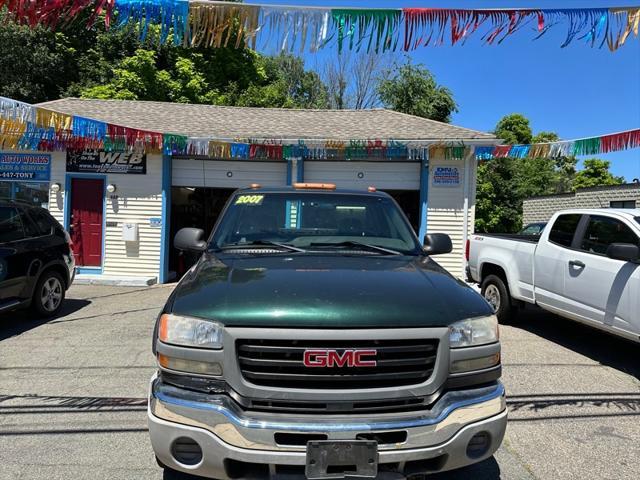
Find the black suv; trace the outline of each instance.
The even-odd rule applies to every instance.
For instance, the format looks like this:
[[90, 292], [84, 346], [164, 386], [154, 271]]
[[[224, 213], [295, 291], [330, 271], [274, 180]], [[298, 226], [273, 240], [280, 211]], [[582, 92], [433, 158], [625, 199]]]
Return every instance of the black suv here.
[[75, 266], [70, 237], [60, 224], [45, 209], [7, 200], [0, 200], [0, 313], [30, 306], [39, 316], [53, 316], [60, 310], [67, 290], [73, 281], [75, 270]]

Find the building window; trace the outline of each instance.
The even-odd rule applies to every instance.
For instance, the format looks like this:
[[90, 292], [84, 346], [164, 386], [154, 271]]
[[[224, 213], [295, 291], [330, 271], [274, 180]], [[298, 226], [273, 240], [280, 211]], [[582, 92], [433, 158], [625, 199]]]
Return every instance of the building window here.
[[636, 200], [624, 200], [622, 201], [611, 201], [610, 204], [610, 208], [632, 209], [636, 209]]
[[0, 199], [11, 199], [12, 197], [12, 183], [8, 182], [1, 182], [0, 180]]
[[11, 199], [16, 200], [44, 208], [48, 208], [49, 194], [49, 183], [45, 182], [36, 182], [32, 183], [20, 182], [0, 182], [0, 199]]

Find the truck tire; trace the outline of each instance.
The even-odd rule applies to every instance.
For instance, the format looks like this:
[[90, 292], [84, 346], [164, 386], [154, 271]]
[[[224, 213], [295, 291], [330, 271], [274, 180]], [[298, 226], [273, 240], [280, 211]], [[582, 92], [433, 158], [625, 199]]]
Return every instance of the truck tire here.
[[494, 309], [497, 317], [500, 323], [508, 322], [514, 315], [516, 311], [516, 307], [513, 305], [509, 291], [506, 283], [501, 277], [494, 275], [489, 275], [482, 281], [481, 288], [481, 294], [489, 303]]
[[33, 294], [31, 306], [35, 313], [41, 317], [51, 317], [57, 314], [62, 307], [65, 297], [65, 282], [60, 274], [53, 270], [47, 270], [42, 274], [37, 283]]

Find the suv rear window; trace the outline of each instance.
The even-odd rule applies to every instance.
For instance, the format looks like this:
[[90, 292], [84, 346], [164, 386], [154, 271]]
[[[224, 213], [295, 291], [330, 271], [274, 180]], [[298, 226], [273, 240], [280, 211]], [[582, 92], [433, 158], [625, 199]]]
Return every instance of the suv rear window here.
[[29, 210], [29, 215], [35, 222], [38, 228], [43, 235], [47, 235], [51, 234], [53, 228], [57, 226], [57, 222], [51, 216], [47, 211], [41, 208], [34, 208]]
[[19, 213], [16, 208], [3, 206], [0, 206], [0, 243], [10, 242], [23, 239], [25, 237], [23, 225]]
[[549, 241], [565, 247], [570, 247], [572, 243], [574, 235], [581, 218], [581, 214], [566, 214], [564, 215], [560, 215], [556, 220], [549, 234]]

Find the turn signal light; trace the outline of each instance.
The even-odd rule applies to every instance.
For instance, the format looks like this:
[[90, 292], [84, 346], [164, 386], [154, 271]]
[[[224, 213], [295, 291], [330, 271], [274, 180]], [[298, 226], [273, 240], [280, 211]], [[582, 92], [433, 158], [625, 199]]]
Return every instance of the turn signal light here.
[[489, 356], [471, 359], [454, 361], [450, 368], [451, 373], [456, 373], [480, 370], [496, 366], [500, 363], [500, 352]]
[[336, 185], [328, 183], [294, 183], [293, 185], [294, 189], [305, 189], [326, 190], [336, 190]]
[[171, 357], [161, 354], [157, 354], [158, 364], [163, 368], [174, 371], [186, 373], [218, 376], [222, 375], [222, 367], [220, 363], [212, 363]]

